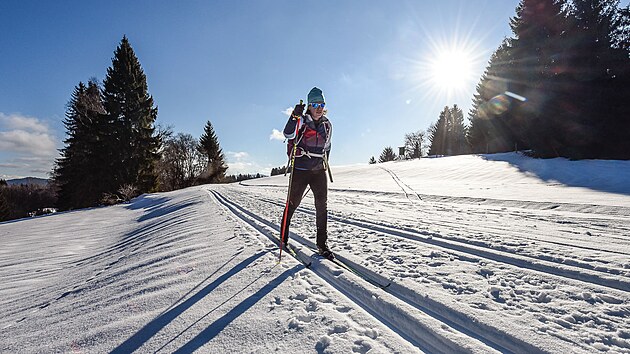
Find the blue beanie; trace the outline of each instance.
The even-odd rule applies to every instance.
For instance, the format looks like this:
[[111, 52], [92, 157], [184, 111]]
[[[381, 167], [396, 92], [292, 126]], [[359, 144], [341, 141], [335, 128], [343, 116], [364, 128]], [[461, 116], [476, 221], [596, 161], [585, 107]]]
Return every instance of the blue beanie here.
[[308, 94], [308, 103], [325, 102], [325, 101], [322, 90], [316, 87], [313, 87]]

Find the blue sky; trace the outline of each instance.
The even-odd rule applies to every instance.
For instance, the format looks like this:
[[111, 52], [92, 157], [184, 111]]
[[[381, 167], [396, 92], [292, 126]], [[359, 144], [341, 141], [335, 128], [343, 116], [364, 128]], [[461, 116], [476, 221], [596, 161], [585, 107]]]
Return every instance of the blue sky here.
[[402, 146], [404, 134], [428, 128], [446, 105], [458, 104], [467, 115], [477, 83], [491, 54], [505, 37], [511, 35], [508, 19], [514, 15], [518, 0], [364, 1], [184, 1], [0, 1], [0, 179], [30, 176], [47, 177], [65, 135], [63, 123], [66, 106], [75, 85], [94, 77], [102, 82], [115, 50], [124, 34], [128, 37], [147, 75], [149, 90], [159, 108], [158, 123], [199, 138], [208, 119], [213, 124], [230, 166], [228, 173], [270, 173], [271, 168], [286, 164], [285, 145], [273, 135], [284, 128], [288, 110], [314, 86], [321, 88], [326, 96], [328, 113], [334, 128], [331, 165], [367, 163], [371, 156], [378, 157], [385, 146]]

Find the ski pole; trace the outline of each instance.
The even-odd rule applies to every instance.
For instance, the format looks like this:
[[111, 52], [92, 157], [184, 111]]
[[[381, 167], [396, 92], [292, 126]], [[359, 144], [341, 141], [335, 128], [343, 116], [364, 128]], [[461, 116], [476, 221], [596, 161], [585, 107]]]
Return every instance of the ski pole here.
[[[297, 143], [294, 143], [293, 149], [291, 154], [291, 158], [290, 165], [291, 171], [289, 179], [288, 190], [282, 224], [281, 231], [280, 250], [278, 263], [281, 261], [282, 254], [282, 250], [284, 246], [286, 236], [286, 227], [288, 219], [288, 215], [290, 200], [290, 196], [293, 176], [294, 174], [294, 170], [295, 156], [297, 147]], [[296, 139], [299, 131], [299, 127], [301, 116], [298, 116], [297, 118], [295, 134], [294, 139]], [[303, 105], [303, 100], [300, 100], [300, 105]]]

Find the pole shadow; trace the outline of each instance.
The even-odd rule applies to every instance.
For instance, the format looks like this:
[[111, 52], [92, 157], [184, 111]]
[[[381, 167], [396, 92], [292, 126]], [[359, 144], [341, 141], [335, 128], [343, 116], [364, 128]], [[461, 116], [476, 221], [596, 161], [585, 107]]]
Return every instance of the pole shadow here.
[[265, 254], [265, 252], [259, 252], [246, 259], [202, 289], [197, 293], [185, 301], [160, 315], [150, 322], [120, 345], [110, 353], [114, 354], [130, 353], [138, 349], [152, 337], [176, 318], [215, 289], [220, 285]]
[[287, 270], [267, 284], [255, 293], [243, 301], [223, 316], [215, 321], [186, 344], [174, 352], [178, 354], [187, 353], [191, 353], [198, 349], [210, 341], [215, 337], [233, 321], [252, 307], [260, 300], [279, 285], [286, 279], [293, 275], [298, 271], [304, 267], [300, 265]]

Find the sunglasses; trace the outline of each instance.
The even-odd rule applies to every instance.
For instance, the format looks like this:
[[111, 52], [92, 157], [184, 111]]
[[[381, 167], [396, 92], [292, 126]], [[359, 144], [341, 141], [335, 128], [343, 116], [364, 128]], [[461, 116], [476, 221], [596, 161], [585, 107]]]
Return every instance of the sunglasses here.
[[325, 107], [325, 103], [310, 103], [310, 106], [314, 108], [319, 108], [319, 107], [323, 108]]

